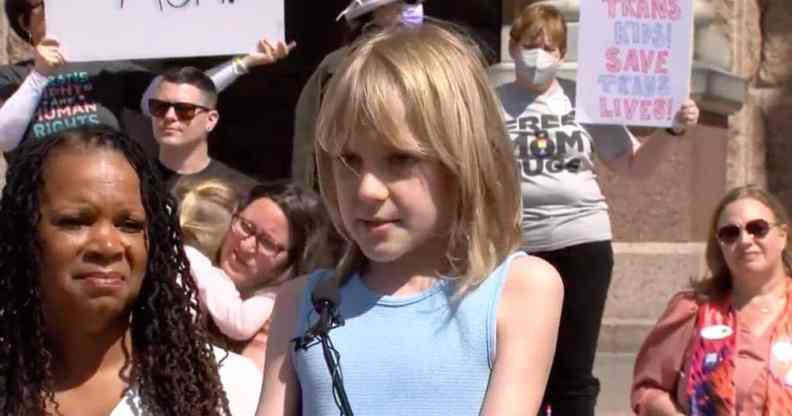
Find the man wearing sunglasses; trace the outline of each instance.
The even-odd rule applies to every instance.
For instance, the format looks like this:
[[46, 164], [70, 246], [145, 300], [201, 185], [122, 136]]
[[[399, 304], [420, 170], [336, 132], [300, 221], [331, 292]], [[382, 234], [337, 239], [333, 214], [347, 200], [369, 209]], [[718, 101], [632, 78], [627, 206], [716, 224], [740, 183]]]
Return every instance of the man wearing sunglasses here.
[[219, 113], [216, 108], [217, 100], [217, 91], [213, 82], [201, 71], [194, 67], [173, 68], [162, 75], [161, 81], [147, 103], [148, 112], [151, 117], [153, 134], [159, 145], [158, 164], [168, 187], [172, 192], [187, 180], [192, 181], [214, 178], [225, 181], [243, 195], [256, 184], [255, 180], [228, 166], [210, 157], [208, 151], [208, 141], [209, 135], [219, 121]]
[[[65, 129], [91, 125], [105, 125], [118, 129], [125, 129], [121, 115], [124, 110], [146, 111], [146, 103], [151, 91], [157, 84], [156, 73], [129, 61], [97, 62], [66, 62], [61, 52], [61, 46], [57, 40], [46, 35], [45, 4], [42, 0], [5, 0], [4, 7], [9, 24], [13, 31], [33, 47], [34, 60], [0, 66], [0, 97], [8, 99], [0, 107], [0, 151], [8, 152], [14, 149], [24, 140], [46, 138]], [[286, 57], [296, 44], [280, 42], [271, 43], [263, 38], [249, 54], [228, 61], [208, 71], [220, 91], [254, 67], [269, 64]]]

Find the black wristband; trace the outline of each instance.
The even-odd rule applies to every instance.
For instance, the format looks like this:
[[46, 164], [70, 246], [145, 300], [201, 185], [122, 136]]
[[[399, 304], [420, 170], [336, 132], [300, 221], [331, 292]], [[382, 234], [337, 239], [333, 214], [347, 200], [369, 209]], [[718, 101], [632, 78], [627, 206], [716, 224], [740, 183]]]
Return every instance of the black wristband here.
[[685, 135], [686, 131], [684, 128], [679, 131], [676, 131], [672, 128], [666, 128], [666, 132], [670, 135], [679, 137]]

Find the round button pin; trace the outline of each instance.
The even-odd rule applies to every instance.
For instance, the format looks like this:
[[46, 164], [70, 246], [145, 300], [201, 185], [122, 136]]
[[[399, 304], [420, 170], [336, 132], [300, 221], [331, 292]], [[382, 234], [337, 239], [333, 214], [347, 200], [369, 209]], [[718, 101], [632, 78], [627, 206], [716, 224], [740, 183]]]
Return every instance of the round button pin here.
[[788, 341], [779, 341], [774, 343], [771, 349], [773, 356], [780, 361], [784, 362], [788, 362], [792, 361], [792, 344]]
[[707, 340], [719, 340], [727, 338], [733, 334], [733, 330], [729, 326], [720, 324], [721, 325], [716, 325], [708, 326], [702, 329], [700, 333], [702, 337]]

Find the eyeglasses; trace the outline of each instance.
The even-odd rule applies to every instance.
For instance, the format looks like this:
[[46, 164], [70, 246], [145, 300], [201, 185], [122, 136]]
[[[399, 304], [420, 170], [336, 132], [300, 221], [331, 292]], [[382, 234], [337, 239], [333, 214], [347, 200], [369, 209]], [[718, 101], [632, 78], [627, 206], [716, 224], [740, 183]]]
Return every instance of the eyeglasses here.
[[170, 108], [174, 109], [177, 118], [181, 121], [191, 121], [200, 111], [211, 111], [210, 108], [198, 104], [179, 102], [170, 102], [151, 98], [153, 99], [149, 99], [149, 112], [153, 117], [162, 118], [166, 115]]
[[264, 232], [259, 232], [256, 227], [255, 224], [239, 215], [234, 215], [232, 223], [232, 230], [241, 236], [245, 239], [252, 237], [255, 237], [257, 251], [261, 254], [274, 256], [281, 252], [286, 250], [285, 246], [274, 241], [273, 238]]
[[743, 229], [755, 238], [760, 239], [766, 237], [771, 228], [781, 224], [771, 223], [763, 219], [756, 219], [748, 222], [742, 227], [734, 224], [729, 224], [722, 227], [717, 231], [717, 237], [720, 242], [724, 244], [732, 244], [740, 238], [742, 230]]

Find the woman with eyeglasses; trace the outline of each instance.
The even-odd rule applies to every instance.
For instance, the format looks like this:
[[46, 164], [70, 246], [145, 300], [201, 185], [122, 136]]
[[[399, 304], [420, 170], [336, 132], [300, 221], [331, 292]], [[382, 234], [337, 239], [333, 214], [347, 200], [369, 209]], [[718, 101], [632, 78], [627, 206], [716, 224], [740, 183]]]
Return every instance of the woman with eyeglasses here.
[[[251, 359], [263, 369], [268, 324], [278, 286], [286, 280], [329, 263], [334, 254], [328, 241], [332, 241], [327, 215], [317, 194], [289, 182], [282, 181], [255, 186], [239, 208], [230, 210], [237, 203], [228, 201], [212, 208], [218, 221], [208, 220], [191, 201], [199, 193], [216, 201], [221, 194], [228, 194], [229, 189], [221, 192], [216, 183], [199, 182], [184, 194], [181, 203], [180, 221], [185, 230], [186, 242], [194, 247], [186, 249], [199, 287], [199, 297], [204, 307], [210, 314], [218, 330], [228, 338], [222, 342]], [[200, 229], [208, 231], [207, 224], [220, 221], [228, 226], [220, 244], [200, 244], [217, 239], [217, 232], [201, 233]], [[194, 248], [205, 248], [203, 254]], [[203, 212], [209, 207], [204, 203]]]
[[[145, 98], [156, 85], [156, 74], [145, 68], [125, 61], [68, 63], [64, 60], [58, 41], [47, 36], [45, 20], [45, 3], [41, 0], [6, 0], [4, 5], [7, 18], [13, 31], [33, 47], [34, 60], [0, 67], [0, 90], [9, 85], [20, 84], [19, 88], [0, 108], [0, 151], [10, 151], [17, 147], [22, 140], [44, 138], [68, 128], [103, 124], [118, 129], [122, 127], [120, 119], [123, 109], [146, 112], [148, 103]], [[294, 44], [286, 45], [280, 41], [275, 46], [262, 39], [256, 51], [243, 57], [232, 60], [209, 71], [218, 90], [224, 89], [252, 67], [272, 63], [288, 55]]]
[[644, 343], [636, 360], [631, 398], [633, 410], [639, 415], [787, 415], [792, 407], [792, 274], [792, 246], [789, 229], [789, 218], [782, 204], [771, 193], [751, 185], [733, 189], [719, 203], [712, 219], [706, 252], [710, 276], [693, 283], [693, 289], [675, 295]]

